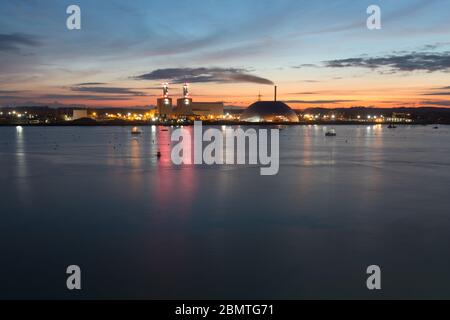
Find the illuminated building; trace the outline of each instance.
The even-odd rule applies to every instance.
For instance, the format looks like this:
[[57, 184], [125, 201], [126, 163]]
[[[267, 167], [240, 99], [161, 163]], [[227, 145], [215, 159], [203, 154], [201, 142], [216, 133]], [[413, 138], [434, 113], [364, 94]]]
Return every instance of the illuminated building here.
[[172, 99], [168, 95], [168, 84], [164, 84], [163, 93], [163, 97], [157, 100], [157, 108], [159, 116], [166, 119], [187, 118], [215, 119], [223, 117], [224, 111], [224, 106], [223, 102], [193, 102], [193, 100], [190, 96], [187, 82], [183, 87], [183, 97], [178, 99], [177, 102], [176, 107], [172, 107]]
[[239, 121], [248, 122], [299, 122], [299, 119], [297, 115], [289, 106], [282, 102], [277, 100], [277, 88], [275, 85], [274, 101], [259, 101], [254, 103], [247, 108], [242, 114]]
[[183, 87], [183, 98], [181, 98], [177, 99], [177, 106], [175, 110], [174, 110], [175, 115], [179, 117], [187, 116], [191, 116], [192, 114], [192, 100], [189, 96], [189, 88], [187, 83], [185, 83]]
[[222, 102], [193, 102], [192, 105], [192, 112], [195, 116], [199, 117], [210, 118], [218, 118], [223, 116], [224, 114], [224, 103]]
[[174, 115], [172, 104], [172, 98], [169, 97], [168, 87], [168, 83], [164, 83], [163, 86], [163, 95], [162, 97], [157, 99], [157, 105], [158, 115], [163, 118], [169, 118]]
[[72, 120], [75, 120], [83, 118], [88, 118], [88, 114], [86, 109], [80, 109], [78, 110], [74, 109], [73, 111], [73, 115]]
[[412, 122], [412, 119], [410, 119], [410, 115], [409, 114], [401, 113], [393, 113], [391, 117], [386, 118], [387, 123], [388, 122], [397, 123], [408, 123]]

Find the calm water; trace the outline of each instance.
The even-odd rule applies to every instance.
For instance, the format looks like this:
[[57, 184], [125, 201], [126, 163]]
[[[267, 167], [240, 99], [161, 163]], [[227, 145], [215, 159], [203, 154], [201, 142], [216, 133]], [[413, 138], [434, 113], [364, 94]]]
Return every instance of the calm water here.
[[[431, 126], [399, 127], [394, 130], [379, 126], [337, 126], [337, 138], [324, 138], [325, 126], [300, 126], [283, 129], [280, 138], [280, 170], [277, 176], [260, 176], [257, 166], [173, 166], [170, 161], [170, 132], [144, 126], [142, 136], [132, 137], [127, 127], [0, 127], [0, 298], [221, 298], [228, 299], [255, 298], [450, 298], [450, 126], [434, 130]], [[65, 269], [70, 263], [82, 267], [82, 292], [69, 292], [65, 286], [66, 278]], [[382, 269], [382, 292], [369, 292], [366, 288], [366, 266], [377, 263]], [[162, 151], [161, 160], [156, 157], [157, 149]]]

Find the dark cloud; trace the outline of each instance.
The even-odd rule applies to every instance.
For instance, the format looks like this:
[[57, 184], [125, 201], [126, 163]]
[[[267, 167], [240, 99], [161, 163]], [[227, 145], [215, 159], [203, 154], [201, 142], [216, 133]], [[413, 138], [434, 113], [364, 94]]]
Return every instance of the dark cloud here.
[[450, 91], [447, 90], [450, 90], [450, 86], [443, 86], [445, 87], [431, 88], [429, 92], [425, 93], [424, 93], [421, 95], [428, 96], [437, 96], [450, 95]]
[[[20, 97], [12, 95], [0, 95], [0, 100], [10, 100], [14, 101], [15, 100], [20, 99]], [[6, 101], [9, 102], [11, 101]]]
[[85, 83], [81, 83], [74, 85], [77, 86], [85, 86], [100, 85], [104, 85], [107, 83], [97, 82], [83, 82]]
[[15, 100], [23, 98], [21, 96], [24, 92], [25, 91], [17, 90], [0, 90], [0, 100], [4, 101], [5, 100]]
[[424, 45], [422, 48], [423, 51], [434, 50], [450, 45], [450, 42], [437, 42], [439, 43]]
[[14, 33], [16, 34], [0, 34], [0, 51], [9, 51], [16, 52], [20, 50], [20, 46], [21, 47], [25, 46], [30, 47], [40, 46], [40, 42], [36, 40], [33, 36], [26, 34]]
[[317, 65], [313, 64], [299, 64], [301, 65], [292, 66], [292, 68], [297, 69], [305, 68], [310, 67], [318, 67]]
[[175, 84], [187, 82], [192, 83], [208, 83], [212, 82], [217, 83], [256, 83], [260, 84], [273, 85], [273, 82], [267, 79], [253, 75], [248, 73], [248, 70], [235, 68], [168, 68], [166, 69], [158, 69], [146, 74], [135, 77], [135, 79], [142, 80], [157, 80], [168, 81]]
[[134, 90], [134, 89], [119, 87], [100, 87], [96, 86], [92, 87], [88, 86], [76, 86], [71, 88], [72, 91], [81, 92], [97, 93], [106, 94], [124, 95], [137, 96], [144, 96], [147, 95], [143, 92]]
[[311, 101], [305, 100], [287, 100], [283, 102], [289, 103], [308, 104], [326, 104], [335, 103], [350, 102], [354, 102], [359, 100], [309, 100]]
[[154, 86], [152, 87], [148, 87], [142, 89], [151, 90], [159, 90], [163, 89], [163, 86]]
[[373, 69], [386, 68], [392, 72], [403, 71], [401, 72], [424, 71], [430, 72], [443, 71], [450, 71], [450, 52], [436, 53], [423, 53], [414, 52], [402, 55], [393, 55], [382, 57], [363, 57], [324, 61], [326, 67], [336, 68], [359, 67]]
[[439, 100], [435, 101], [422, 101], [421, 104], [426, 105], [432, 105], [437, 106], [450, 107], [450, 100]]
[[105, 101], [114, 101], [112, 100], [124, 101], [131, 100], [131, 98], [126, 96], [108, 96], [106, 97], [94, 95], [81, 95], [61, 94], [46, 94], [48, 95], [43, 95], [38, 98], [42, 99], [61, 100], [73, 100], [80, 99], [84, 100]]
[[13, 95], [22, 93], [24, 91], [18, 90], [0, 90], [0, 95]]
[[450, 95], [450, 91], [437, 91], [439, 92], [426, 93], [422, 95], [429, 96], [435, 96]]

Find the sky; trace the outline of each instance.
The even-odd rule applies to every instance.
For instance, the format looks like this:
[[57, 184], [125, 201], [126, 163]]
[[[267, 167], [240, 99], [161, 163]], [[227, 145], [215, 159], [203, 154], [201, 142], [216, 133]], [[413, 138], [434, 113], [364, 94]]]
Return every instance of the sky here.
[[[0, 8], [0, 106], [21, 105], [72, 105], [129, 107], [154, 105], [161, 94], [161, 83], [169, 82], [171, 95], [175, 98], [181, 96], [183, 83], [188, 81], [193, 101], [224, 101], [226, 105], [245, 107], [257, 100], [259, 93], [264, 100], [273, 100], [273, 85], [278, 85], [278, 98], [295, 108], [371, 106], [376, 107], [416, 107], [423, 106], [450, 107], [450, 35], [450, 0], [317, 0], [313, 1], [291, 0], [138, 0], [130, 1], [108, 0], [27, 0], [1, 0]], [[81, 30], [70, 30], [66, 27], [67, 7], [74, 4], [81, 8]], [[369, 30], [366, 25], [368, 6], [374, 4], [381, 8], [381, 30]]]

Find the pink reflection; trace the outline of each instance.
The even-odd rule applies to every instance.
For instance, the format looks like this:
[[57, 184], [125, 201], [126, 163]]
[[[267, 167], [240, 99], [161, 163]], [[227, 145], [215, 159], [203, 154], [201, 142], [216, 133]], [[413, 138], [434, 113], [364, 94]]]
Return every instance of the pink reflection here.
[[157, 152], [160, 152], [160, 158], [159, 156], [158, 166], [170, 166], [172, 165], [171, 158], [170, 153], [171, 155], [171, 132], [172, 131], [167, 128], [159, 127], [156, 135], [157, 147]]
[[130, 148], [131, 154], [131, 163], [132, 167], [136, 168], [140, 168], [141, 166], [141, 158], [140, 141], [136, 138], [135, 138], [131, 140], [131, 144]]
[[[156, 188], [154, 199], [162, 212], [168, 212], [170, 211], [179, 213], [184, 212], [189, 212], [190, 208], [194, 203], [198, 185], [196, 174], [196, 168], [192, 165], [174, 165], [171, 159], [171, 154], [172, 146], [179, 142], [171, 142], [171, 134], [174, 129], [160, 128], [157, 129], [156, 139], [157, 143], [157, 149], [160, 153], [157, 166], [158, 170], [157, 174], [158, 184]], [[192, 153], [193, 148], [192, 143], [187, 143], [185, 148]], [[187, 130], [193, 138], [193, 127], [187, 127], [182, 129]], [[176, 206], [176, 210], [169, 210], [169, 208]]]

